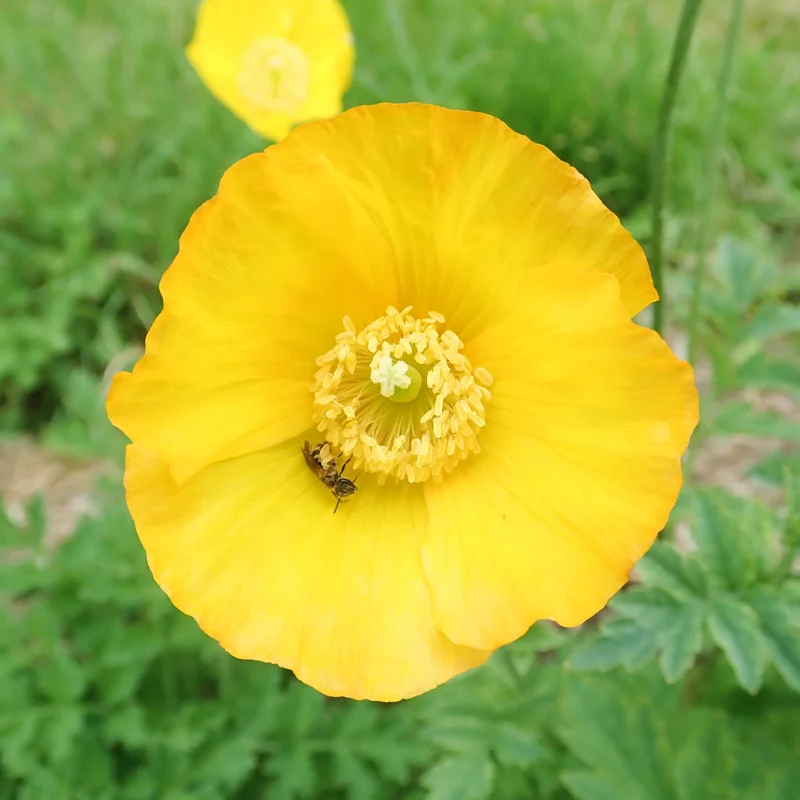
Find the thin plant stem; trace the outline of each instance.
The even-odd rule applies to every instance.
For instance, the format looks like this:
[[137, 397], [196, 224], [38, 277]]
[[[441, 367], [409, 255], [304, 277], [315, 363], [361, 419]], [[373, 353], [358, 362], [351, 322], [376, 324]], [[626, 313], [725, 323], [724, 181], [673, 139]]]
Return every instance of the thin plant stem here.
[[373, 74], [361, 66], [357, 64], [354, 73], [353, 84], [367, 91], [371, 94], [379, 101], [386, 95], [386, 93], [380, 81], [375, 78]]
[[654, 284], [660, 299], [654, 306], [653, 327], [659, 333], [663, 332], [665, 299], [663, 291], [663, 237], [666, 170], [668, 159], [672, 119], [678, 92], [702, 0], [684, 0], [659, 111], [653, 150], [651, 175], [652, 193], [651, 266]]
[[688, 361], [694, 363], [696, 355], [697, 337], [707, 261], [707, 252], [713, 229], [716, 191], [719, 174], [720, 153], [724, 137], [726, 114], [729, 102], [737, 51], [742, 29], [745, 0], [733, 0], [731, 15], [727, 30], [722, 67], [717, 86], [716, 103], [709, 132], [706, 156], [706, 175], [702, 185], [704, 189], [701, 196], [694, 271], [692, 277], [692, 288], [688, 324]]
[[402, 8], [399, 0], [383, 0], [382, 5], [383, 12], [392, 33], [397, 52], [411, 81], [414, 94], [414, 99], [423, 102], [433, 102], [433, 95], [428, 86], [421, 60], [409, 31], [405, 16], [405, 3]]
[[782, 539], [783, 547], [785, 551], [773, 573], [772, 580], [778, 587], [792, 575], [794, 563], [800, 550], [800, 477], [795, 477], [788, 466], [783, 466], [783, 481], [785, 489], [785, 500], [787, 508]]

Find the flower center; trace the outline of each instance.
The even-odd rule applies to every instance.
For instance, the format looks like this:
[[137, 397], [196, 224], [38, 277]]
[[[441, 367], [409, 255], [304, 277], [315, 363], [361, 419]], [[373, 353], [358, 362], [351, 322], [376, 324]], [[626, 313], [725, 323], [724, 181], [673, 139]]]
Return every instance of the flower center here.
[[308, 58], [298, 46], [282, 38], [263, 38], [255, 41], [244, 55], [238, 78], [238, 86], [242, 96], [254, 106], [269, 111], [290, 111], [299, 106], [307, 99], [310, 76]]
[[482, 367], [474, 368], [463, 353], [463, 343], [451, 329], [442, 330], [446, 318], [435, 311], [420, 319], [411, 316], [411, 306], [401, 311], [389, 307], [384, 315], [358, 332], [349, 316], [343, 319], [344, 331], [336, 337], [336, 346], [317, 359], [314, 392], [314, 422], [336, 451], [351, 459], [354, 470], [378, 473], [380, 483], [389, 476], [417, 483], [450, 471], [469, 454], [479, 452], [478, 433], [485, 423], [484, 403], [490, 399], [491, 374]]
[[420, 372], [413, 366], [402, 360], [394, 361], [391, 356], [383, 356], [378, 359], [378, 366], [372, 369], [370, 375], [372, 382], [380, 386], [381, 395], [397, 402], [411, 402], [418, 396], [422, 382]]

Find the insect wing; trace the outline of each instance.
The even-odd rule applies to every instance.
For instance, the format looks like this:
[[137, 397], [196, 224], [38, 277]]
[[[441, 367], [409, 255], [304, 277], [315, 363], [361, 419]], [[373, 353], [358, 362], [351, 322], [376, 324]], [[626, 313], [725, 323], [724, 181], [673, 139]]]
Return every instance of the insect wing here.
[[309, 450], [309, 443], [306, 441], [302, 451], [308, 468], [318, 477], [323, 478], [325, 473], [325, 470], [314, 454], [314, 451]]

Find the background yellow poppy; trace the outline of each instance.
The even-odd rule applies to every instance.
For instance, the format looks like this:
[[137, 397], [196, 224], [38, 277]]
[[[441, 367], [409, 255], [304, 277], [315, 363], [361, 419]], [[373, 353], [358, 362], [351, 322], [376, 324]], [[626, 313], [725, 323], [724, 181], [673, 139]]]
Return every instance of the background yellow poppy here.
[[219, 99], [256, 131], [274, 140], [282, 139], [296, 123], [327, 117], [342, 111], [342, 96], [350, 85], [354, 61], [353, 38], [345, 11], [337, 0], [205, 0], [199, 8], [197, 25], [187, 51], [188, 58], [208, 87]]

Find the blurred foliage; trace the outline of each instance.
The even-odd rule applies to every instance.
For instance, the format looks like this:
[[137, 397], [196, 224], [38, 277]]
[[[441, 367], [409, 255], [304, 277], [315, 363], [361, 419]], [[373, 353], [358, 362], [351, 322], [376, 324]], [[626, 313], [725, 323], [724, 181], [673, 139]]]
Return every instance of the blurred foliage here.
[[742, 688], [754, 695], [760, 689], [766, 669], [772, 664], [791, 688], [800, 693], [800, 618], [796, 606], [800, 585], [800, 577], [789, 574], [786, 560], [797, 553], [790, 529], [792, 512], [783, 520], [757, 502], [736, 497], [720, 489], [686, 489], [673, 519], [689, 518], [695, 551], [682, 554], [667, 543], [656, 543], [637, 566], [643, 582], [613, 599], [609, 605], [616, 615], [601, 623], [599, 634], [576, 650], [569, 664], [573, 669], [600, 670], [622, 665], [633, 671], [652, 662], [657, 653], [664, 680], [671, 684], [683, 678], [699, 658], [709, 660], [722, 651]]
[[43, 547], [43, 509], [33, 505], [26, 529], [0, 520], [0, 796], [22, 800], [177, 800], [326, 799], [513, 800], [527, 798], [595, 800], [694, 800], [698, 798], [791, 800], [800, 770], [800, 581], [786, 567], [800, 552], [800, 493], [784, 516], [720, 490], [698, 490], [685, 496], [678, 517], [689, 520], [696, 549], [689, 555], [662, 541], [639, 565], [641, 582], [617, 596], [599, 624], [571, 632], [540, 622], [522, 639], [494, 655], [488, 664], [414, 700], [392, 705], [327, 699], [277, 667], [233, 659], [175, 609], [151, 579], [128, 514], [116, 489], [107, 491], [101, 516], [88, 520], [55, 552]]
[[[790, 0], [766, 0], [750, 9], [722, 153], [724, 197], [713, 214], [720, 236], [711, 256], [699, 322], [702, 417], [686, 466], [686, 486], [666, 533], [638, 566], [632, 583], [594, 620], [571, 632], [543, 622], [481, 667], [415, 700], [391, 705], [326, 699], [276, 667], [232, 659], [173, 607], [152, 580], [118, 487], [105, 489], [98, 517], [86, 520], [56, 551], [43, 545], [44, 506], [33, 504], [25, 529], [0, 516], [0, 800], [400, 800], [794, 800], [800, 780], [800, 432], [796, 417], [761, 402], [765, 392], [800, 402], [800, 62], [796, 53], [800, 19]], [[82, 457], [119, 456], [123, 439], [107, 425], [102, 405], [109, 376], [138, 358], [143, 334], [159, 309], [157, 283], [193, 210], [213, 192], [225, 167], [265, 144], [209, 96], [182, 56], [193, 22], [195, 1], [3, 0], [0, 17], [0, 434], [34, 430], [44, 446]], [[640, 239], [645, 239], [649, 150], [678, 4], [634, 0], [345, 0], [357, 38], [358, 66], [347, 103], [422, 100], [491, 112], [577, 166]], [[707, 129], [727, 4], [707, 4], [679, 103], [671, 176], [668, 230], [670, 319], [686, 327]], [[707, 441], [742, 435], [774, 442], [751, 472], [778, 500], [770, 505], [697, 482], [694, 455]]]

